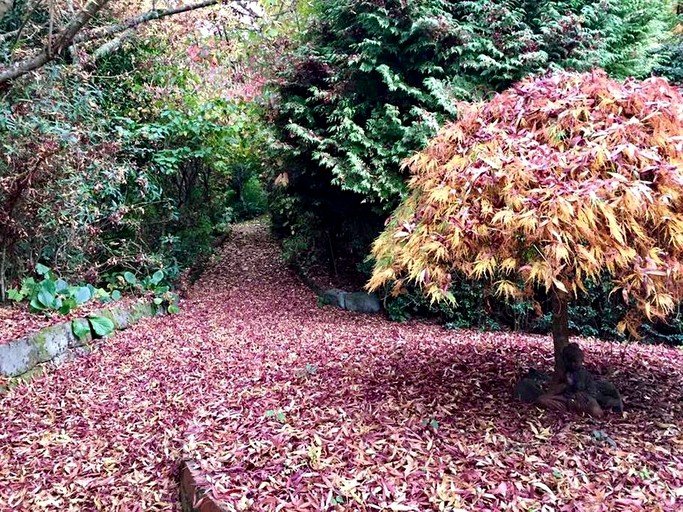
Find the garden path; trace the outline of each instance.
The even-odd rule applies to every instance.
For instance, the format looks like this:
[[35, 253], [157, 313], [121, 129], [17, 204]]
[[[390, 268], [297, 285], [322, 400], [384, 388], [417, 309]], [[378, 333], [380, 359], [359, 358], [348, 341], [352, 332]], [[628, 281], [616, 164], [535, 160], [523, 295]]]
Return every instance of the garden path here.
[[[182, 457], [198, 459], [214, 495], [240, 510], [336, 510], [460, 510], [575, 510], [677, 510], [683, 498], [683, 352], [662, 347], [622, 346], [583, 340], [590, 354], [611, 368], [615, 382], [626, 389], [628, 416], [600, 422], [538, 411], [512, 402], [510, 388], [525, 366], [550, 365], [550, 341], [542, 336], [443, 330], [439, 326], [416, 322], [396, 325], [379, 316], [360, 315], [318, 306], [316, 298], [284, 265], [264, 223], [239, 224], [212, 265], [185, 295], [178, 315], [149, 319], [99, 345], [95, 351], [0, 397], [0, 511], [45, 510], [165, 511], [178, 509], [176, 474]], [[616, 448], [594, 438], [593, 430], [608, 434]]]

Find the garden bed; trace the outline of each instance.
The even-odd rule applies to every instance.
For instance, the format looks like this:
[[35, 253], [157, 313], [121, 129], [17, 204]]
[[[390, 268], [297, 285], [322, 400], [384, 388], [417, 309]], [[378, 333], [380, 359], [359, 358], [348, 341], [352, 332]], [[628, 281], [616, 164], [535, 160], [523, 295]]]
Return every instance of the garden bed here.
[[[123, 330], [145, 318], [164, 313], [164, 309], [155, 306], [153, 302], [145, 300], [129, 300], [112, 302], [105, 307], [100, 303], [98, 309], [92, 304], [85, 305], [69, 315], [58, 317], [47, 317], [42, 327], [15, 339], [7, 339], [5, 343], [0, 344], [0, 377], [13, 378], [29, 373], [33, 373], [37, 365], [49, 362], [58, 364], [71, 357], [89, 352], [89, 344], [96, 338], [103, 337], [104, 333], [95, 324], [97, 318], [104, 318], [111, 322], [112, 330]], [[41, 326], [41, 322], [24, 323], [24, 328]]]
[[[26, 304], [7, 306], [0, 306], [0, 345], [22, 337], [38, 330], [78, 318], [85, 317], [108, 306], [107, 304], [93, 300], [81, 305], [76, 309], [65, 315], [55, 312], [33, 313], [29, 312]], [[129, 307], [140, 299], [132, 297], [124, 297], [120, 300], [108, 304], [122, 307]]]

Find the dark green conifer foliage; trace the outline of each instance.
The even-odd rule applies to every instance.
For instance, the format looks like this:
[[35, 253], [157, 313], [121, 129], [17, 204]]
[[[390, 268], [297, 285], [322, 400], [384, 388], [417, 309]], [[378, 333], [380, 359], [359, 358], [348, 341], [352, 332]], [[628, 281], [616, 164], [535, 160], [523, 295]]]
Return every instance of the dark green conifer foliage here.
[[656, 75], [666, 77], [672, 84], [683, 85], [683, 38], [679, 37], [678, 41], [673, 41], [665, 45], [658, 50], [658, 55], [660, 59], [658, 66], [654, 68], [653, 73]]
[[275, 227], [284, 238], [289, 255], [324, 253], [334, 258], [351, 249], [356, 260], [362, 259], [382, 220], [397, 203], [405, 189], [400, 163], [409, 153], [423, 146], [444, 120], [456, 117], [456, 100], [473, 100], [503, 89], [524, 76], [554, 68], [587, 69], [604, 66], [615, 76], [646, 73], [653, 64], [647, 48], [658, 27], [658, 11], [669, 0], [541, 0], [479, 0], [463, 1], [417, 0], [321, 0], [307, 39], [281, 73], [274, 121], [282, 143], [273, 162], [272, 176], [286, 175], [287, 186], [273, 186], [271, 200]]

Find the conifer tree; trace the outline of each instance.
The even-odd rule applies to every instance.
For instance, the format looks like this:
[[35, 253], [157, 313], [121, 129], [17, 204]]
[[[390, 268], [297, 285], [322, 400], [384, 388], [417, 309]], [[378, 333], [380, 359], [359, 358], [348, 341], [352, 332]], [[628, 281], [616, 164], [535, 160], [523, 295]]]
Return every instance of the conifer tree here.
[[271, 195], [274, 226], [285, 237], [294, 237], [293, 250], [330, 250], [332, 256], [351, 246], [359, 259], [380, 225], [379, 219], [396, 206], [405, 192], [405, 177], [399, 163], [414, 150], [422, 148], [444, 122], [456, 118], [455, 100], [477, 100], [504, 89], [525, 76], [557, 68], [585, 70], [603, 66], [618, 76], [647, 72], [653, 63], [647, 51], [657, 29], [657, 18], [667, 0], [540, 0], [477, 0], [444, 2], [440, 0], [322, 0], [308, 39], [282, 73], [278, 88], [279, 99], [274, 118], [281, 142], [272, 169], [272, 178], [279, 177]]

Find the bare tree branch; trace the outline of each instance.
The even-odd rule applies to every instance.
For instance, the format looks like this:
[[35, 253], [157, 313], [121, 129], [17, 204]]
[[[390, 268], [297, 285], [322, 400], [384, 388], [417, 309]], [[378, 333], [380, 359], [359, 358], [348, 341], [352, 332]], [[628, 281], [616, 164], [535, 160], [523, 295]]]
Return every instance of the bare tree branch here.
[[[204, 0], [197, 3], [175, 8], [149, 11], [130, 18], [121, 23], [97, 28], [86, 31], [81, 31], [95, 14], [111, 0], [89, 0], [85, 7], [76, 15], [63, 31], [59, 32], [50, 45], [42, 51], [11, 66], [0, 70], [0, 86], [31, 71], [39, 68], [49, 62], [64, 49], [74, 44], [83, 43], [116, 35], [123, 32], [125, 35], [101, 46], [96, 50], [97, 56], [102, 56], [120, 47], [122, 43], [133, 35], [129, 30], [147, 22], [223, 3], [226, 0]], [[248, 6], [248, 2], [232, 1], [229, 5], [237, 14], [257, 17], [261, 16]], [[2, 34], [0, 38], [0, 42], [9, 35]]]
[[119, 24], [96, 28], [80, 34], [74, 39], [74, 42], [80, 43], [108, 37], [132, 28], [149, 21], [155, 20], [174, 15], [215, 5], [222, 3], [221, 0], [205, 0], [199, 3], [171, 9], [154, 10], [132, 17]]
[[93, 59], [96, 60], [117, 50], [127, 41], [133, 38], [135, 34], [135, 30], [131, 28], [124, 31], [119, 35], [115, 38], [108, 41], [93, 51], [92, 55]]
[[54, 38], [50, 53], [47, 48], [35, 55], [22, 60], [13, 65], [0, 70], [0, 86], [33, 70], [40, 68], [54, 58], [55, 55], [71, 44], [75, 36], [110, 0], [88, 0], [85, 6], [76, 14], [63, 31]]
[[[198, 3], [170, 9], [154, 10], [135, 16], [119, 24], [96, 28], [85, 32], [80, 32], [97, 12], [103, 8], [110, 0], [89, 0], [87, 4], [53, 40], [51, 45], [34, 55], [26, 58], [10, 66], [0, 70], [0, 86], [48, 63], [65, 48], [73, 44], [86, 42], [108, 37], [130, 30], [143, 23], [223, 3], [224, 0], [204, 0]], [[106, 44], [97, 49], [101, 56], [117, 48], [133, 34], [127, 33], [125, 37], [115, 39], [112, 43], [111, 48]], [[244, 3], [238, 1], [231, 3], [231, 7], [237, 12], [241, 14], [246, 10], [255, 15]], [[1, 35], [0, 41], [6, 36]]]
[[2, 43], [18, 34], [19, 34], [19, 29], [17, 29], [12, 31], [1, 34], [0, 35], [0, 43]]

